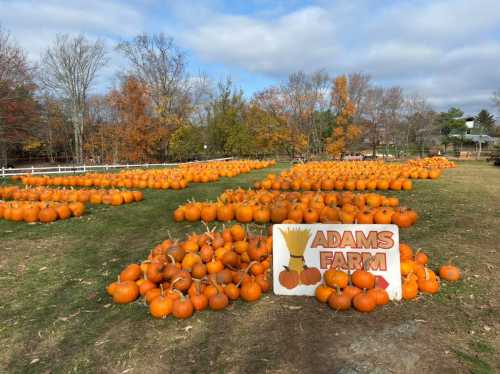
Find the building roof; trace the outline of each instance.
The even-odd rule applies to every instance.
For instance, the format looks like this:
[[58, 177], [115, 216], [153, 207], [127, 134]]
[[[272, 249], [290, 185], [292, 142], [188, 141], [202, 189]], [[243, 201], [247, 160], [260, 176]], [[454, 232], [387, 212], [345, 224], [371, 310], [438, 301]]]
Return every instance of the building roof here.
[[495, 138], [492, 137], [488, 135], [469, 134], [465, 134], [464, 137], [465, 140], [471, 141], [477, 143], [481, 142], [482, 143], [491, 143], [495, 141]]

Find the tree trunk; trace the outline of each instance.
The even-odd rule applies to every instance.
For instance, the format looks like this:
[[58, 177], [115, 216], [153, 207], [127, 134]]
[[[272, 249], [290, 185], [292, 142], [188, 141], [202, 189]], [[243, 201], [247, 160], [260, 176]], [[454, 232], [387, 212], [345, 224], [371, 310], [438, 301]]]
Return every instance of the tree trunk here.
[[80, 160], [79, 164], [82, 165], [84, 164], [84, 159], [83, 144], [84, 124], [84, 109], [82, 108], [80, 112], [79, 121], [79, 155]]
[[1, 117], [0, 120], [0, 167], [5, 166], [7, 166], [7, 143], [4, 139], [3, 128], [2, 129]]
[[80, 141], [79, 130], [79, 126], [75, 118], [74, 126], [73, 124], [74, 132], [74, 163], [76, 164], [80, 164]]
[[83, 139], [84, 117], [84, 106], [75, 102], [72, 109], [73, 113], [72, 114], [72, 118], [74, 134], [74, 163], [78, 165], [83, 165]]
[[479, 143], [478, 145], [476, 159], [479, 160], [481, 156], [482, 148], [482, 141], [483, 129], [482, 127], [480, 128]]
[[47, 120], [48, 134], [48, 142], [47, 153], [49, 158], [49, 162], [54, 163], [55, 159], [54, 161], [53, 140], [52, 131], [49, 120]]
[[0, 140], [0, 166], [7, 166], [8, 161], [7, 154], [7, 144], [4, 140]]
[[74, 161], [73, 159], [74, 164], [79, 164], [80, 160], [79, 155], [79, 131], [78, 116], [76, 108], [73, 108], [72, 119], [73, 128], [74, 144]]
[[5, 136], [3, 132], [2, 124], [2, 120], [0, 117], [0, 167], [5, 166], [7, 166], [7, 143], [5, 140]]

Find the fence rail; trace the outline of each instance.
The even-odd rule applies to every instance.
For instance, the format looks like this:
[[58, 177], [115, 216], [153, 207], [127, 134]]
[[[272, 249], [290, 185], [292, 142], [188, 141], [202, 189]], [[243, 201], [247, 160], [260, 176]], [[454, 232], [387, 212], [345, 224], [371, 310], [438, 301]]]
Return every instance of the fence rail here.
[[234, 157], [227, 157], [225, 158], [220, 158], [205, 160], [176, 163], [158, 163], [136, 164], [118, 164], [96, 165], [63, 166], [35, 167], [34, 166], [21, 168], [8, 168], [2, 167], [0, 176], [5, 177], [30, 174], [34, 175], [59, 174], [67, 174], [71, 173], [75, 174], [79, 173], [83, 173], [91, 171], [104, 171], [116, 169], [142, 168], [175, 166], [200, 163], [205, 163], [213, 161], [225, 161], [232, 160]]

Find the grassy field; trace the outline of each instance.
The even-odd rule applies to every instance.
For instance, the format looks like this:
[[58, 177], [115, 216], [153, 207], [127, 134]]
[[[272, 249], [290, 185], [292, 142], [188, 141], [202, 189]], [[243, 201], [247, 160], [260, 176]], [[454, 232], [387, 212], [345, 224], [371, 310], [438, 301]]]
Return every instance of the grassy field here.
[[398, 194], [403, 203], [419, 211], [421, 217], [417, 225], [401, 233], [402, 240], [429, 253], [433, 267], [451, 258], [464, 270], [464, 281], [452, 285], [446, 284], [437, 296], [422, 297], [413, 302], [394, 303], [369, 315], [352, 312], [336, 314], [311, 298], [266, 296], [259, 303], [247, 304], [239, 301], [221, 313], [203, 312], [186, 321], [171, 319], [153, 320], [140, 302], [123, 306], [113, 305], [104, 288], [126, 264], [144, 259], [151, 248], [169, 235], [178, 236], [203, 227], [172, 223], [171, 216], [173, 209], [188, 198], [212, 199], [225, 189], [239, 185], [243, 187], [273, 170], [267, 169], [207, 185], [193, 185], [182, 191], [146, 191], [144, 203], [115, 207], [93, 207], [85, 217], [47, 225], [29, 225], [0, 221], [0, 345], [0, 373], [175, 373], [310, 372], [367, 373], [460, 372], [491, 373], [500, 371], [500, 301], [496, 298], [500, 285], [500, 245], [500, 169], [483, 163], [470, 162], [448, 171], [436, 182], [416, 181], [414, 191]]

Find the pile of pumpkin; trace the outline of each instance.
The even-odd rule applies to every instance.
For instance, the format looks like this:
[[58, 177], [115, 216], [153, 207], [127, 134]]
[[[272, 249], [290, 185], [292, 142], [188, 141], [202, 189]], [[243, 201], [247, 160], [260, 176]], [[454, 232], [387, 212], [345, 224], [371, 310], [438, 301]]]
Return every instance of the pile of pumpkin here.
[[[371, 312], [379, 306], [383, 306], [389, 302], [389, 296], [385, 289], [376, 287], [376, 278], [369, 270], [369, 259], [364, 265], [364, 269], [357, 269], [351, 274], [338, 269], [329, 268], [323, 275], [323, 283], [316, 288], [315, 295], [317, 300], [322, 303], [326, 303], [333, 309], [337, 311], [344, 311], [353, 308], [361, 312]], [[407, 300], [415, 299], [420, 293], [436, 294], [440, 288], [440, 280], [453, 282], [461, 279], [461, 270], [450, 263], [440, 266], [438, 275], [432, 270], [427, 267], [429, 257], [421, 251], [414, 252], [408, 244], [400, 243], [400, 252], [402, 283], [402, 299]]]
[[73, 217], [79, 217], [83, 215], [85, 211], [85, 205], [80, 202], [73, 202], [69, 203], [59, 202], [46, 202], [20, 201], [8, 202], [0, 201], [0, 219], [11, 221], [31, 223], [39, 222], [44, 223], [50, 223], [59, 220], [64, 220]]
[[76, 176], [40, 176], [26, 175], [18, 177], [11, 177], [15, 180], [20, 180], [23, 184], [33, 186], [64, 186], [116, 188], [157, 189], [172, 189], [177, 190], [186, 188], [189, 183], [205, 183], [217, 181], [221, 177], [233, 177], [243, 173], [247, 173], [255, 169], [260, 169], [274, 165], [275, 161], [234, 160], [236, 161], [223, 161], [187, 164], [174, 168], [125, 170], [118, 173], [88, 173]]
[[95, 204], [103, 204], [116, 206], [129, 203], [143, 201], [143, 193], [139, 191], [96, 189], [85, 190], [83, 189], [78, 190], [70, 189], [53, 189], [41, 187], [31, 188], [21, 188], [18, 186], [5, 186], [0, 188], [0, 199], [21, 201], [70, 202], [77, 202]]
[[194, 222], [199, 221], [210, 222], [217, 221], [226, 222], [234, 220], [244, 224], [253, 222], [258, 224], [277, 223], [339, 223], [350, 224], [354, 223], [365, 224], [395, 224], [402, 228], [407, 228], [416, 223], [418, 216], [414, 210], [399, 206], [399, 199], [395, 197], [386, 197], [375, 193], [361, 194], [356, 194], [349, 191], [341, 193], [337, 192], [286, 192], [258, 190], [226, 190], [219, 198], [217, 202], [200, 202], [192, 201], [178, 207], [173, 214], [174, 221], [179, 222], [183, 221]]
[[437, 179], [441, 174], [440, 168], [429, 169], [411, 164], [388, 164], [381, 161], [318, 161], [293, 166], [291, 169], [283, 171], [280, 175], [270, 174], [263, 180], [255, 182], [254, 187], [258, 189], [271, 190], [282, 190], [327, 191], [336, 190], [365, 191], [384, 190], [401, 191], [411, 190], [413, 186], [411, 179]]
[[147, 305], [152, 316], [156, 318], [165, 318], [171, 314], [177, 318], [187, 318], [192, 316], [194, 312], [210, 309], [216, 311], [226, 308], [230, 302], [240, 299], [249, 302], [260, 300], [261, 294], [270, 291], [271, 283], [269, 276], [272, 250], [272, 237], [251, 234], [237, 224], [221, 231], [209, 230], [202, 234], [191, 234], [184, 241], [179, 242], [168, 239], [155, 247], [149, 255], [147, 260], [139, 264], [131, 264], [125, 267], [116, 281], [107, 286], [107, 291], [115, 303], [122, 304], [130, 303], [140, 298]]
[[419, 168], [436, 169], [442, 169], [455, 168], [456, 164], [452, 161], [451, 161], [444, 157], [438, 156], [433, 157], [428, 157], [414, 160], [410, 160], [405, 163], [410, 166]]

